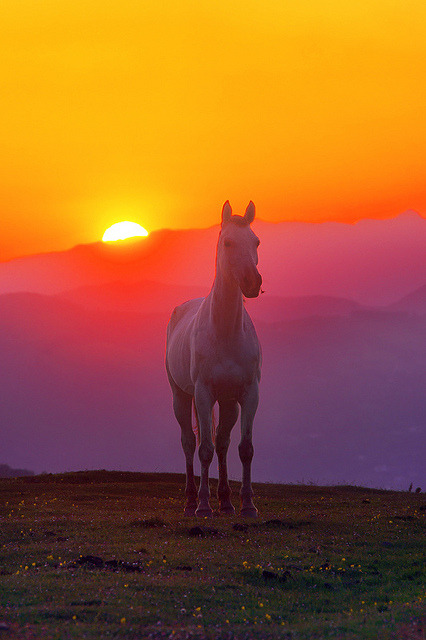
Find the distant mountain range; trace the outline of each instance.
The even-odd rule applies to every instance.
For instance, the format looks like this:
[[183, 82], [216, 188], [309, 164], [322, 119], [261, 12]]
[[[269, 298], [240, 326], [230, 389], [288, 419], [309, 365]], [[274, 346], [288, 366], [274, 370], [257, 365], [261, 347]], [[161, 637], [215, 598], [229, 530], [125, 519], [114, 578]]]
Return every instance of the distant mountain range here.
[[[325, 224], [321, 225], [256, 223], [261, 242], [260, 269], [264, 277], [265, 294], [246, 303], [258, 330], [264, 357], [260, 404], [255, 424], [254, 480], [291, 482], [346, 483], [405, 489], [411, 484], [426, 487], [424, 459], [426, 414], [426, 220], [410, 213], [393, 220], [360, 222], [356, 225]], [[184, 471], [184, 460], [163, 364], [165, 329], [172, 308], [186, 299], [207, 294], [213, 278], [217, 228], [207, 230], [160, 232], [145, 246], [143, 241], [122, 246], [87, 245], [62, 253], [35, 256], [0, 264], [0, 428], [0, 459], [6, 464], [39, 472], [100, 468], [149, 471]], [[233, 434], [230, 456], [231, 477], [240, 477], [237, 425]]]
[[[318, 295], [345, 298], [364, 304], [381, 305], [390, 304], [424, 285], [426, 281], [426, 219], [413, 212], [407, 212], [395, 218], [386, 220], [362, 220], [355, 224], [331, 223], [268, 223], [256, 220], [253, 226], [261, 240], [260, 253], [260, 267], [264, 281], [264, 289], [270, 296], [313, 296]], [[98, 243], [77, 246], [68, 251], [31, 256], [0, 263], [0, 294], [21, 291], [49, 294], [63, 292], [82, 287], [118, 282], [132, 283], [147, 281], [201, 288], [205, 292], [209, 290], [214, 274], [214, 256], [219, 226], [207, 229], [187, 230], [164, 230], [151, 233], [147, 238], [127, 243]]]

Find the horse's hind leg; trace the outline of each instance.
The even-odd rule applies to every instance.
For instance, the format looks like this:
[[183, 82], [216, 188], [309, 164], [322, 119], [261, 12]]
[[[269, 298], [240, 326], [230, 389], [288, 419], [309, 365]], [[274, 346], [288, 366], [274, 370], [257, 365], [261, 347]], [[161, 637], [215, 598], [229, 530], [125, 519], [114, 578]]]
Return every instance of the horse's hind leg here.
[[251, 466], [254, 450], [252, 442], [252, 431], [254, 418], [258, 404], [258, 386], [256, 381], [246, 392], [241, 402], [241, 440], [238, 449], [243, 468], [241, 492], [241, 516], [250, 517], [256, 517], [258, 512], [252, 500], [253, 494], [251, 482]]
[[220, 512], [224, 514], [235, 515], [235, 510], [230, 500], [231, 492], [228, 480], [227, 467], [227, 454], [230, 442], [230, 437], [231, 431], [238, 417], [238, 403], [234, 400], [219, 402], [219, 422], [216, 435], [215, 447], [218, 459], [219, 473], [218, 492], [218, 496], [220, 503]]
[[190, 517], [195, 516], [195, 511], [197, 507], [197, 489], [195, 484], [193, 463], [196, 446], [196, 439], [192, 427], [192, 396], [185, 393], [173, 383], [171, 384], [173, 393], [173, 407], [176, 418], [181, 428], [181, 441], [186, 460], [186, 487], [185, 491], [187, 499], [184, 514]]
[[198, 451], [201, 465], [201, 472], [199, 492], [198, 491], [199, 504], [195, 514], [199, 517], [211, 517], [213, 513], [209, 503], [210, 494], [209, 481], [209, 469], [214, 453], [214, 447], [212, 439], [212, 413], [214, 401], [207, 387], [201, 384], [197, 384], [195, 388], [195, 394], [194, 396], [199, 425], [200, 437], [200, 443]]

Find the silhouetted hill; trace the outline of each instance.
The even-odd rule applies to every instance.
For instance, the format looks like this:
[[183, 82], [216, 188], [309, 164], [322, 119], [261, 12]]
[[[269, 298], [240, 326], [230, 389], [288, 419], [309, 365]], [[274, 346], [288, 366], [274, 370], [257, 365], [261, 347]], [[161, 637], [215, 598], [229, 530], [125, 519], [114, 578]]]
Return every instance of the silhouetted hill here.
[[[259, 328], [265, 356], [265, 377], [262, 392], [267, 395], [267, 403], [262, 405], [262, 420], [272, 432], [268, 434], [271, 444], [268, 463], [274, 470], [279, 464], [292, 475], [303, 466], [302, 450], [309, 470], [302, 475], [305, 480], [327, 478], [330, 470], [339, 481], [360, 484], [406, 488], [409, 474], [414, 472], [418, 484], [424, 486], [425, 476], [422, 459], [426, 441], [425, 427], [426, 409], [424, 390], [426, 386], [426, 328], [423, 318], [364, 309], [348, 317], [321, 318], [315, 317]], [[269, 384], [275, 390], [272, 394], [266, 388]]]
[[350, 299], [365, 304], [383, 304], [392, 303], [416, 288], [424, 285], [426, 278], [425, 248], [426, 244], [426, 219], [413, 212], [407, 212], [393, 219], [381, 220], [362, 220], [354, 224], [330, 223], [311, 224], [307, 223], [283, 223], [276, 225], [259, 221], [256, 230], [261, 239], [260, 252], [260, 269], [264, 278], [264, 288], [269, 295], [294, 296], [324, 295]]
[[314, 316], [348, 316], [357, 310], [363, 308], [357, 303], [350, 300], [328, 296], [308, 296], [288, 297], [272, 296], [264, 295], [259, 303], [252, 300], [247, 300], [246, 305], [249, 312], [253, 319], [260, 321], [274, 323], [284, 320], [294, 320]]
[[[164, 284], [159, 282], [141, 281], [136, 283], [116, 282], [89, 286], [71, 290], [59, 295], [59, 299], [82, 305], [88, 308], [109, 311], [131, 311], [144, 314], [158, 312], [170, 313], [175, 306], [188, 299], [207, 296], [210, 287], [194, 287]], [[276, 322], [280, 320], [289, 320], [317, 315], [322, 316], [347, 315], [362, 307], [354, 301], [328, 296], [303, 296], [287, 298], [279, 296], [263, 295], [260, 303], [256, 300], [246, 300], [247, 308], [254, 318], [267, 322]]]
[[6, 464], [0, 464], [0, 478], [11, 478], [27, 476], [34, 476], [34, 472], [30, 470], [24, 469], [15, 469]]
[[207, 295], [209, 288], [203, 287], [180, 286], [145, 280], [136, 282], [115, 282], [78, 288], [60, 294], [60, 299], [79, 304], [91, 309], [101, 309], [107, 311], [131, 311], [141, 313], [170, 313], [174, 307], [186, 300]]
[[389, 309], [395, 311], [399, 311], [411, 313], [419, 315], [426, 315], [426, 285], [424, 285], [409, 294], [389, 307]]
[[19, 292], [32, 292], [46, 294], [54, 294], [82, 287], [107, 283], [124, 282], [128, 283], [147, 280], [194, 286], [211, 282], [214, 274], [214, 254], [218, 229], [212, 229], [174, 231], [166, 230], [152, 232], [147, 238], [130, 240], [118, 243], [96, 243], [77, 246], [67, 251], [36, 255], [0, 263], [0, 293]]

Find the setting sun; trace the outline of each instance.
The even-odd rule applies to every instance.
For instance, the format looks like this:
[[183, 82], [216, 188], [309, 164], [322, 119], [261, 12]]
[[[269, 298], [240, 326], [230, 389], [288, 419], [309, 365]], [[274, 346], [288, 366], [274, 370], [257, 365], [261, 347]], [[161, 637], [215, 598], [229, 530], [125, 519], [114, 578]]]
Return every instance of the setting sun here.
[[107, 242], [128, 239], [128, 238], [146, 236], [148, 235], [148, 231], [143, 227], [139, 224], [134, 222], [128, 221], [123, 221], [114, 224], [107, 229], [104, 233], [102, 239], [103, 242]]

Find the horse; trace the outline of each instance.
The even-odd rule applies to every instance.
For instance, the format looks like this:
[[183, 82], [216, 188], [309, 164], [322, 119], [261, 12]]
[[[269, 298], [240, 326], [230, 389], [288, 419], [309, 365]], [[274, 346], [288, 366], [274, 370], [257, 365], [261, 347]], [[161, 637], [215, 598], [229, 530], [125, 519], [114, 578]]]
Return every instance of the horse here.
[[[261, 365], [261, 349], [252, 320], [245, 308], [243, 297], [256, 298], [261, 290], [262, 279], [257, 268], [259, 240], [250, 226], [255, 216], [255, 207], [251, 200], [243, 216], [234, 215], [228, 200], [222, 208], [222, 221], [216, 251], [216, 268], [214, 282], [207, 297], [188, 301], [174, 309], [167, 327], [166, 356], [166, 369], [173, 396], [173, 410], [181, 429], [181, 441], [186, 460], [186, 502], [184, 514], [190, 517], [212, 517], [213, 513], [210, 505], [209, 468], [216, 450], [219, 470], [218, 495], [221, 514], [235, 515], [227, 473], [227, 456], [231, 431], [237, 420], [241, 407], [241, 439], [238, 447], [242, 468], [241, 503], [240, 516], [256, 517], [258, 512], [254, 504], [251, 482], [251, 466], [254, 450], [252, 442], [253, 421], [258, 406]], [[199, 436], [198, 449], [201, 469], [198, 499], [194, 476], [193, 461], [197, 443], [192, 424], [192, 408], [194, 404]], [[214, 434], [213, 406], [219, 404], [219, 421]]]

